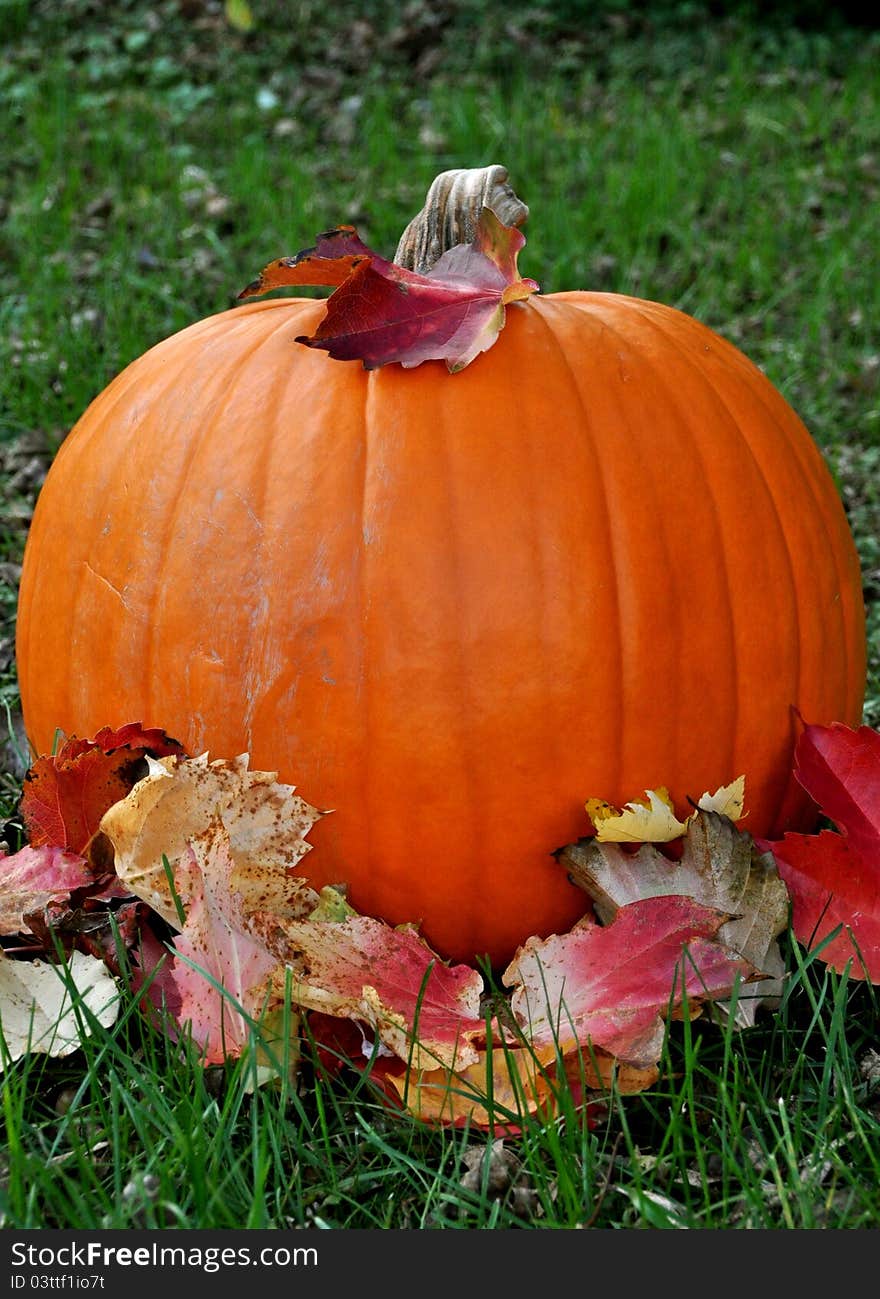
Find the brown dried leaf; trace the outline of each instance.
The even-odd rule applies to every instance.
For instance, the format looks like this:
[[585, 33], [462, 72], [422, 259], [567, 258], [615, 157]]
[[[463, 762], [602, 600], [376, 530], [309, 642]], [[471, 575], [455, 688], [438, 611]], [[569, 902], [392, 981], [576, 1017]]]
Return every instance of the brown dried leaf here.
[[[173, 927], [183, 928], [178, 903], [185, 911], [189, 903], [187, 876], [178, 877], [177, 867], [191, 842], [206, 834], [218, 814], [229, 835], [236, 869], [235, 885], [248, 912], [270, 912], [279, 918], [305, 915], [302, 881], [290, 872], [310, 848], [304, 837], [321, 814], [294, 793], [293, 787], [277, 782], [276, 773], [249, 771], [247, 756], [209, 762], [206, 754], [194, 759], [167, 758], [157, 761], [148, 758], [149, 774], [103, 816], [100, 828], [113, 844], [117, 875]], [[172, 893], [163, 857], [175, 878], [177, 899]]]

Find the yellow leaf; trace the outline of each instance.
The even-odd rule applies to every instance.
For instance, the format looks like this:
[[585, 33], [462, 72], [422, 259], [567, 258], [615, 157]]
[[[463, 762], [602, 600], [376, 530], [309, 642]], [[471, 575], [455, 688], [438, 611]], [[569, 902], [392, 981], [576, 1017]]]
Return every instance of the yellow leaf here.
[[[694, 817], [694, 812], [683, 821], [678, 819], [668, 790], [662, 786], [655, 790], [647, 790], [644, 798], [627, 803], [621, 810], [600, 799], [589, 799], [586, 804], [586, 810], [596, 830], [595, 841], [602, 843], [614, 842], [655, 843], [669, 842], [685, 834]], [[696, 804], [699, 809], [715, 812], [735, 822], [744, 817], [744, 776], [740, 776], [737, 780], [716, 790], [713, 795], [705, 791]]]
[[743, 818], [744, 814], [744, 788], [745, 776], [742, 775], [728, 786], [722, 786], [711, 795], [706, 791], [698, 801], [698, 807], [703, 810], [715, 812], [726, 817], [735, 822]]
[[621, 810], [594, 798], [586, 803], [586, 810], [596, 829], [596, 839], [600, 842], [666, 842], [679, 837], [686, 832], [686, 823], [677, 819], [668, 791], [663, 787], [645, 792], [647, 798], [630, 802]]

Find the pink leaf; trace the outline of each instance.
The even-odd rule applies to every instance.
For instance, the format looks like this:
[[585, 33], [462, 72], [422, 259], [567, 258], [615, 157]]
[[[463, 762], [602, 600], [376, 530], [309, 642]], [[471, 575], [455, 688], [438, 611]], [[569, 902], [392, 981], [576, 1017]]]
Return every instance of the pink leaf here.
[[529, 1035], [534, 1048], [557, 1047], [563, 1054], [589, 1043], [635, 1065], [647, 1068], [659, 1058], [663, 1035], [662, 1018], [681, 1007], [685, 994], [692, 1009], [705, 999], [729, 998], [737, 979], [750, 979], [756, 973], [752, 965], [712, 939], [729, 915], [680, 896], [663, 896], [637, 901], [620, 908], [607, 928], [581, 921], [569, 934], [528, 941], [505, 972], [503, 981], [514, 988], [511, 1000], [512, 1010]]
[[12, 856], [0, 856], [0, 934], [9, 935], [24, 931], [28, 928], [25, 917], [30, 913], [42, 910], [50, 901], [67, 901], [72, 891], [95, 884], [95, 875], [84, 858], [54, 845], [47, 844], [38, 847], [26, 846]]
[[234, 869], [228, 833], [219, 819], [204, 834], [192, 842], [178, 864], [178, 876], [190, 899], [186, 925], [174, 944], [175, 958], [166, 975], [174, 992], [172, 1001], [179, 1024], [189, 1024], [193, 1040], [203, 1048], [205, 1061], [212, 1064], [239, 1055], [251, 1035], [251, 1020], [258, 1021], [266, 1010], [279, 1003], [279, 995], [273, 991], [273, 976], [278, 976], [283, 989], [283, 963], [250, 931], [240, 898], [232, 886]]
[[449, 967], [410, 929], [393, 929], [379, 920], [357, 915], [342, 922], [300, 921], [284, 925], [285, 935], [305, 967], [305, 973], [294, 987], [294, 998], [303, 1006], [332, 1015], [354, 1019], [372, 1027], [385, 1047], [419, 1068], [473, 1064], [479, 1057], [471, 1042], [485, 1033], [485, 1022], [479, 1013], [483, 982], [477, 971], [465, 965]]

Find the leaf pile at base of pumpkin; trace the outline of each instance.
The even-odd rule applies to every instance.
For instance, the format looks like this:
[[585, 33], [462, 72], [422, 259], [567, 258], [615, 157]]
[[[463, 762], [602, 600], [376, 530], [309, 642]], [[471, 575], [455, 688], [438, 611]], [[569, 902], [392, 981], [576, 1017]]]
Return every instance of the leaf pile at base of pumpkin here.
[[[431, 1123], [476, 1124], [514, 1132], [526, 1114], [550, 1118], [562, 1111], [562, 1094], [587, 1106], [610, 1086], [636, 1093], [657, 1080], [667, 1021], [713, 1008], [744, 1028], [754, 1023], [757, 1006], [777, 1000], [784, 970], [777, 940], [786, 925], [791, 894], [800, 939], [807, 897], [787, 859], [822, 857], [830, 832], [759, 846], [733, 823], [743, 812], [742, 782], [702, 797], [687, 820], [679, 821], [661, 789], [620, 812], [592, 799], [586, 806], [597, 833], [556, 852], [560, 864], [594, 906], [568, 933], [526, 940], [500, 977], [508, 995], [490, 999], [482, 975], [468, 964], [448, 965], [409, 924], [395, 927], [355, 911], [339, 888], [313, 889], [297, 871], [310, 848], [306, 836], [321, 814], [270, 773], [251, 771], [245, 754], [231, 759], [190, 758], [162, 733], [133, 726], [65, 743], [53, 757], [37, 759], [25, 782], [21, 813], [33, 841], [1, 862], [3, 969], [20, 980], [39, 963], [10, 960], [61, 945], [72, 969], [85, 958], [118, 974], [118, 942], [127, 947], [142, 1008], [173, 1033], [189, 1032], [209, 1064], [242, 1054], [262, 1027], [262, 1060], [297, 1059], [302, 1038], [313, 1037], [321, 1063], [331, 1072], [344, 1063], [364, 1071], [390, 1102]], [[826, 802], [851, 835], [823, 859], [832, 872], [841, 854], [861, 853], [859, 870], [841, 878], [841, 901], [827, 910], [832, 921], [864, 898], [853, 893], [873, 870], [869, 928], [849, 909], [844, 933], [817, 954], [840, 967], [839, 941], [861, 938], [869, 953], [861, 974], [878, 979], [870, 926], [877, 924], [879, 739], [875, 732], [806, 726], [798, 752], [800, 779], [826, 779]], [[73, 1049], [69, 1033], [43, 1024], [40, 1043], [18, 1049]], [[14, 1005], [0, 993], [3, 1030], [26, 996], [17, 988]], [[837, 769], [856, 753], [853, 782]], [[272, 1032], [285, 1023], [291, 1041], [281, 1044]], [[97, 976], [78, 970], [89, 987]]]
[[[586, 917], [567, 935], [528, 939], [502, 976], [510, 1003], [485, 1011], [483, 977], [469, 965], [447, 965], [410, 926], [394, 927], [354, 911], [336, 889], [313, 890], [296, 872], [318, 813], [271, 773], [252, 772], [244, 755], [230, 760], [186, 757], [164, 734], [131, 726], [120, 732], [102, 731], [93, 741], [68, 740], [53, 757], [37, 759], [25, 783], [21, 811], [33, 842], [0, 862], [7, 900], [1, 932], [34, 950], [59, 936], [68, 951], [81, 950], [117, 969], [114, 939], [128, 946], [143, 1006], [168, 1011], [165, 1022], [191, 1033], [209, 1064], [242, 1053], [256, 1024], [270, 1022], [289, 998], [300, 1015], [313, 1014], [311, 1029], [348, 1021], [360, 1046], [353, 1056], [392, 1100], [427, 1121], [487, 1123], [528, 1113], [554, 1114], [559, 1086], [577, 1087], [583, 1098], [615, 1081], [622, 1090], [640, 1090], [656, 1078], [666, 1016], [696, 1013], [703, 1000], [729, 996], [736, 982], [756, 977], [756, 968], [716, 939], [729, 915], [681, 896], [623, 905], [605, 927]], [[306, 1031], [296, 1016], [287, 1018], [294, 1035]]]

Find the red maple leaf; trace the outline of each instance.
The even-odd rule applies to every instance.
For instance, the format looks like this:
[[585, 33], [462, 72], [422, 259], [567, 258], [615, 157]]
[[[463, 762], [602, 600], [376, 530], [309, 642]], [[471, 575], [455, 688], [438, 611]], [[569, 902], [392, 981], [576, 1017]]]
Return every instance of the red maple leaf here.
[[835, 822], [838, 832], [825, 830], [816, 835], [787, 833], [780, 842], [763, 842], [761, 846], [773, 852], [779, 871], [789, 890], [792, 903], [792, 930], [800, 943], [815, 951], [818, 958], [841, 972], [851, 961], [850, 976], [880, 984], [880, 734], [865, 725], [855, 731], [837, 722], [830, 726], [806, 725], [795, 751], [795, 775], [828, 818]]
[[408, 369], [428, 360], [445, 360], [450, 371], [457, 372], [494, 343], [505, 321], [505, 305], [526, 298], [539, 289], [534, 281], [520, 278], [516, 258], [526, 239], [517, 228], [504, 226], [491, 208], [483, 208], [473, 243], [454, 246], [442, 255], [426, 275], [417, 274], [384, 259], [363, 244], [353, 227], [343, 226], [319, 236], [316, 246], [272, 263], [238, 296], [249, 297], [290, 285], [338, 285], [328, 301], [326, 314], [314, 336], [300, 337], [295, 341], [328, 351], [336, 360], [360, 359], [368, 370], [396, 361]]
[[21, 810], [30, 846], [54, 845], [74, 854], [84, 854], [107, 809], [126, 796], [143, 773], [145, 754], [157, 757], [184, 753], [183, 746], [156, 728], [144, 728], [136, 722], [117, 729], [103, 728], [91, 739], [69, 737], [54, 754], [38, 757], [26, 774], [21, 803]]
[[568, 1054], [579, 1045], [598, 1047], [636, 1066], [649, 1067], [659, 1059], [663, 1038], [663, 1017], [678, 1011], [686, 1000], [692, 1011], [702, 1001], [729, 997], [738, 979], [752, 979], [757, 972], [749, 962], [715, 940], [719, 929], [730, 916], [684, 896], [670, 895], [639, 900], [619, 908], [612, 922], [605, 927], [583, 920], [569, 934], [528, 941], [502, 976], [506, 984], [513, 987], [512, 1012], [527, 1031], [533, 1049], [549, 1048]]

